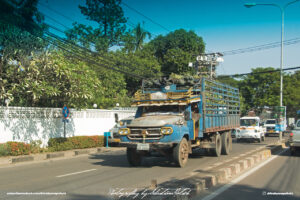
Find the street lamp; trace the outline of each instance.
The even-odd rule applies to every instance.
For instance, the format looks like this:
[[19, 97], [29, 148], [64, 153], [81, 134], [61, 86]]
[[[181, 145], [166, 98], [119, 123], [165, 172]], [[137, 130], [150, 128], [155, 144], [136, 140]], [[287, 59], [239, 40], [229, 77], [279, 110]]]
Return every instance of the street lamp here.
[[292, 4], [297, 2], [300, 1], [300, 0], [295, 0], [288, 3], [283, 6], [277, 4], [271, 3], [245, 3], [244, 5], [245, 7], [250, 8], [254, 6], [260, 5], [265, 6], [274, 6], [279, 8], [281, 12], [281, 47], [281, 52], [280, 69], [280, 106], [283, 106], [283, 101], [282, 103], [283, 97], [283, 93], [282, 95], [283, 87], [283, 77], [282, 73], [283, 61], [283, 46], [284, 28], [284, 12], [286, 8], [287, 7]]

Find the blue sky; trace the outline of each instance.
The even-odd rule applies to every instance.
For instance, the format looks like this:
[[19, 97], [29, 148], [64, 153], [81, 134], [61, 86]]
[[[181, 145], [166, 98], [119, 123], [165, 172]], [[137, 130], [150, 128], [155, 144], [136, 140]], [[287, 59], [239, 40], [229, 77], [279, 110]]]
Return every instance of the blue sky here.
[[[256, 6], [251, 8], [247, 8], [243, 6], [245, 2], [268, 3], [274, 3], [282, 5], [292, 1], [290, 0], [190, 0], [123, 0], [123, 2], [142, 13], [156, 22], [162, 25], [171, 31], [182, 28], [188, 30], [193, 30], [205, 40], [207, 52], [220, 52], [275, 42], [280, 42], [281, 24], [281, 14], [278, 8], [271, 6]], [[217, 69], [218, 75], [227, 74], [246, 73], [251, 71], [251, 68], [271, 66], [277, 68], [280, 66], [280, 46], [272, 49], [241, 54], [224, 56], [224, 63], [220, 64]], [[93, 25], [90, 21], [87, 21], [78, 8], [78, 3], [84, 5], [85, 0], [41, 0], [41, 4], [46, 5], [69, 18], [67, 19], [56, 13], [40, 5], [39, 8], [41, 12], [54, 18], [66, 26], [71, 27], [72, 20], [81, 23]], [[300, 1], [286, 8], [285, 13], [285, 32], [284, 36], [286, 40], [300, 37]], [[169, 32], [157, 25], [151, 22], [142, 16], [122, 5], [126, 17], [133, 23], [144, 22], [144, 28], [154, 35], [165, 34]], [[300, 43], [284, 46], [284, 68], [291, 67], [300, 66]], [[50, 19], [46, 16], [46, 22], [59, 28], [64, 30], [65, 28]]]

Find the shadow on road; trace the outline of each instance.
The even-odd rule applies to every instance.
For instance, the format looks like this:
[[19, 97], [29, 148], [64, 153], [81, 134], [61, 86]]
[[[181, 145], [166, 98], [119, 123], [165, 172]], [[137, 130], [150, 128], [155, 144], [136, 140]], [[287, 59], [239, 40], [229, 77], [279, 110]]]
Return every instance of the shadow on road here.
[[[106, 166], [114, 167], [133, 168], [129, 164], [127, 160], [126, 154], [113, 155], [103, 154], [94, 154], [89, 157], [91, 159], [99, 160], [101, 161], [97, 162], [92, 163], [95, 165]], [[157, 166], [162, 167], [175, 167], [175, 164], [169, 159], [165, 157], [144, 157], [142, 163], [142, 165], [138, 167], [140, 168], [142, 167], [146, 168], [155, 167]]]

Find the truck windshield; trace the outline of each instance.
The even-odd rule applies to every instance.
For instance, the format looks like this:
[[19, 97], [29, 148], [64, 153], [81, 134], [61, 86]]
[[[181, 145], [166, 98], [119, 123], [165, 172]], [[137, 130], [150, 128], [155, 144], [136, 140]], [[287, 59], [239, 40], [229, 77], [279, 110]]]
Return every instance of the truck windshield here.
[[258, 121], [254, 119], [241, 119], [240, 121], [240, 125], [243, 126], [258, 126]]
[[142, 107], [142, 116], [157, 115], [183, 115], [184, 109], [185, 111], [185, 106], [173, 105], [166, 105], [162, 106], [152, 106]]
[[276, 124], [276, 120], [268, 120], [267, 119], [266, 124]]

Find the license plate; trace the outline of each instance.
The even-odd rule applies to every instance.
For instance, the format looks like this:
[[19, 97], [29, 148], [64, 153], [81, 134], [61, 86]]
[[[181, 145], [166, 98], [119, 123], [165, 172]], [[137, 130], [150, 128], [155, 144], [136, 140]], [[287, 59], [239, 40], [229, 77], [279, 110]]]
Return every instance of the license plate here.
[[144, 150], [148, 151], [150, 149], [150, 145], [147, 143], [138, 143], [137, 146], [137, 150]]
[[275, 130], [270, 130], [269, 132], [273, 133], [274, 131]]

